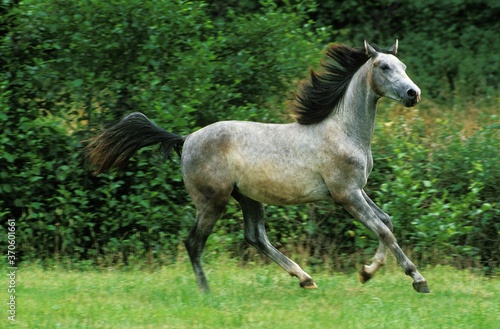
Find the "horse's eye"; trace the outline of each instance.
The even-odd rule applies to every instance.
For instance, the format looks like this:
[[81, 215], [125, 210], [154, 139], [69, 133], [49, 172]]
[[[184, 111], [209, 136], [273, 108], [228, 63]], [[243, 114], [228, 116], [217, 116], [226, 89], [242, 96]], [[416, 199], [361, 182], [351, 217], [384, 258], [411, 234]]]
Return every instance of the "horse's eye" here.
[[385, 71], [389, 70], [390, 68], [388, 64], [382, 64], [381, 67], [382, 70]]

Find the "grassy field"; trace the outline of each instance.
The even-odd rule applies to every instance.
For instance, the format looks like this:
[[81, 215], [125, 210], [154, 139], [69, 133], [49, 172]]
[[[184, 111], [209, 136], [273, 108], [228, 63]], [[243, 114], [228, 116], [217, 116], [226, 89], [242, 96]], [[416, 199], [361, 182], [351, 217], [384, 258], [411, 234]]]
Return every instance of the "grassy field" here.
[[[190, 266], [184, 262], [154, 271], [114, 269], [107, 269], [84, 271], [72, 271], [55, 268], [45, 270], [35, 266], [25, 266], [18, 269], [16, 294], [17, 306], [16, 327], [23, 328], [274, 328], [495, 328], [500, 321], [500, 281], [496, 278], [486, 278], [448, 267], [429, 268], [421, 271], [427, 279], [432, 290], [431, 294], [419, 294], [413, 291], [410, 278], [406, 277], [396, 266], [391, 264], [365, 285], [359, 284], [356, 273], [342, 274], [314, 273], [314, 277], [319, 286], [317, 290], [304, 290], [299, 288], [297, 279], [290, 277], [275, 265], [253, 265], [241, 267], [231, 260], [222, 259], [206, 266], [212, 294], [198, 293]], [[8, 322], [5, 315], [2, 323]]]

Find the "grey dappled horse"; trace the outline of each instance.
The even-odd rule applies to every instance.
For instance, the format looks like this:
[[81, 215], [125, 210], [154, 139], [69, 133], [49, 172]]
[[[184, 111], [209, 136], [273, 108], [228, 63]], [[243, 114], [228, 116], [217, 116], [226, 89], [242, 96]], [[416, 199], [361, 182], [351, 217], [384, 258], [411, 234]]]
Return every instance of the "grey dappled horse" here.
[[343, 45], [332, 45], [327, 49], [322, 72], [311, 71], [309, 79], [301, 83], [295, 96], [294, 111], [298, 122], [287, 124], [266, 124], [253, 122], [225, 121], [212, 124], [184, 137], [173, 134], [156, 126], [142, 113], [131, 114], [93, 139], [86, 149], [89, 164], [95, 168], [95, 173], [102, 173], [114, 167], [122, 167], [137, 150], [143, 147], [159, 143], [164, 154], [169, 154], [174, 148], [180, 155], [182, 147], [181, 161], [183, 181], [197, 209], [196, 220], [185, 241], [199, 287], [208, 291], [208, 285], [201, 263], [201, 257], [207, 238], [231, 197], [237, 200], [243, 212], [245, 239], [293, 276], [298, 278], [302, 288], [317, 288], [311, 276], [270, 244], [265, 232], [263, 204], [288, 205], [329, 199], [342, 206], [376, 235], [381, 241], [372, 262], [359, 271], [361, 283], [369, 280], [386, 261], [386, 248], [393, 252], [405, 273], [413, 278], [413, 286], [416, 291], [426, 293], [430, 291], [424, 278], [400, 248], [392, 232], [391, 219], [367, 195], [363, 190], [373, 166], [371, 142], [374, 131], [377, 100], [384, 96], [401, 102], [408, 108], [420, 101], [420, 90], [405, 73], [406, 66], [396, 56], [398, 45], [397, 41], [387, 52], [365, 42], [364, 49], [356, 49]]

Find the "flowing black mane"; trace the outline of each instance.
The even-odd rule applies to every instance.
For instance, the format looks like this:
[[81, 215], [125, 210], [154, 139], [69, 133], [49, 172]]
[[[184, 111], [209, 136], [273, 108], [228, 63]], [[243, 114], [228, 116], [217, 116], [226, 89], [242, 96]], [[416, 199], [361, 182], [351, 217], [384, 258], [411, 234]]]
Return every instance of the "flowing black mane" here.
[[295, 100], [293, 106], [293, 111], [299, 124], [312, 124], [320, 122], [328, 116], [333, 111], [337, 110], [339, 102], [341, 101], [354, 74], [369, 58], [364, 48], [354, 48], [341, 44], [334, 44], [329, 46], [325, 54], [325, 58], [321, 63], [323, 71], [317, 72], [312, 69], [310, 71], [310, 78], [300, 83], [298, 90], [295, 94]]

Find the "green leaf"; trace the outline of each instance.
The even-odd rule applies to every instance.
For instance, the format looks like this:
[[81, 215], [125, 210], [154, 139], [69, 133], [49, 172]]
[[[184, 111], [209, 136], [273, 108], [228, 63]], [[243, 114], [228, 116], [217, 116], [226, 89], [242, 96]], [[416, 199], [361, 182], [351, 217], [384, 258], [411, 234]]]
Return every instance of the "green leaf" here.
[[73, 86], [76, 87], [80, 87], [82, 86], [84, 81], [82, 80], [84, 79], [76, 79], [74, 80], [73, 81]]

